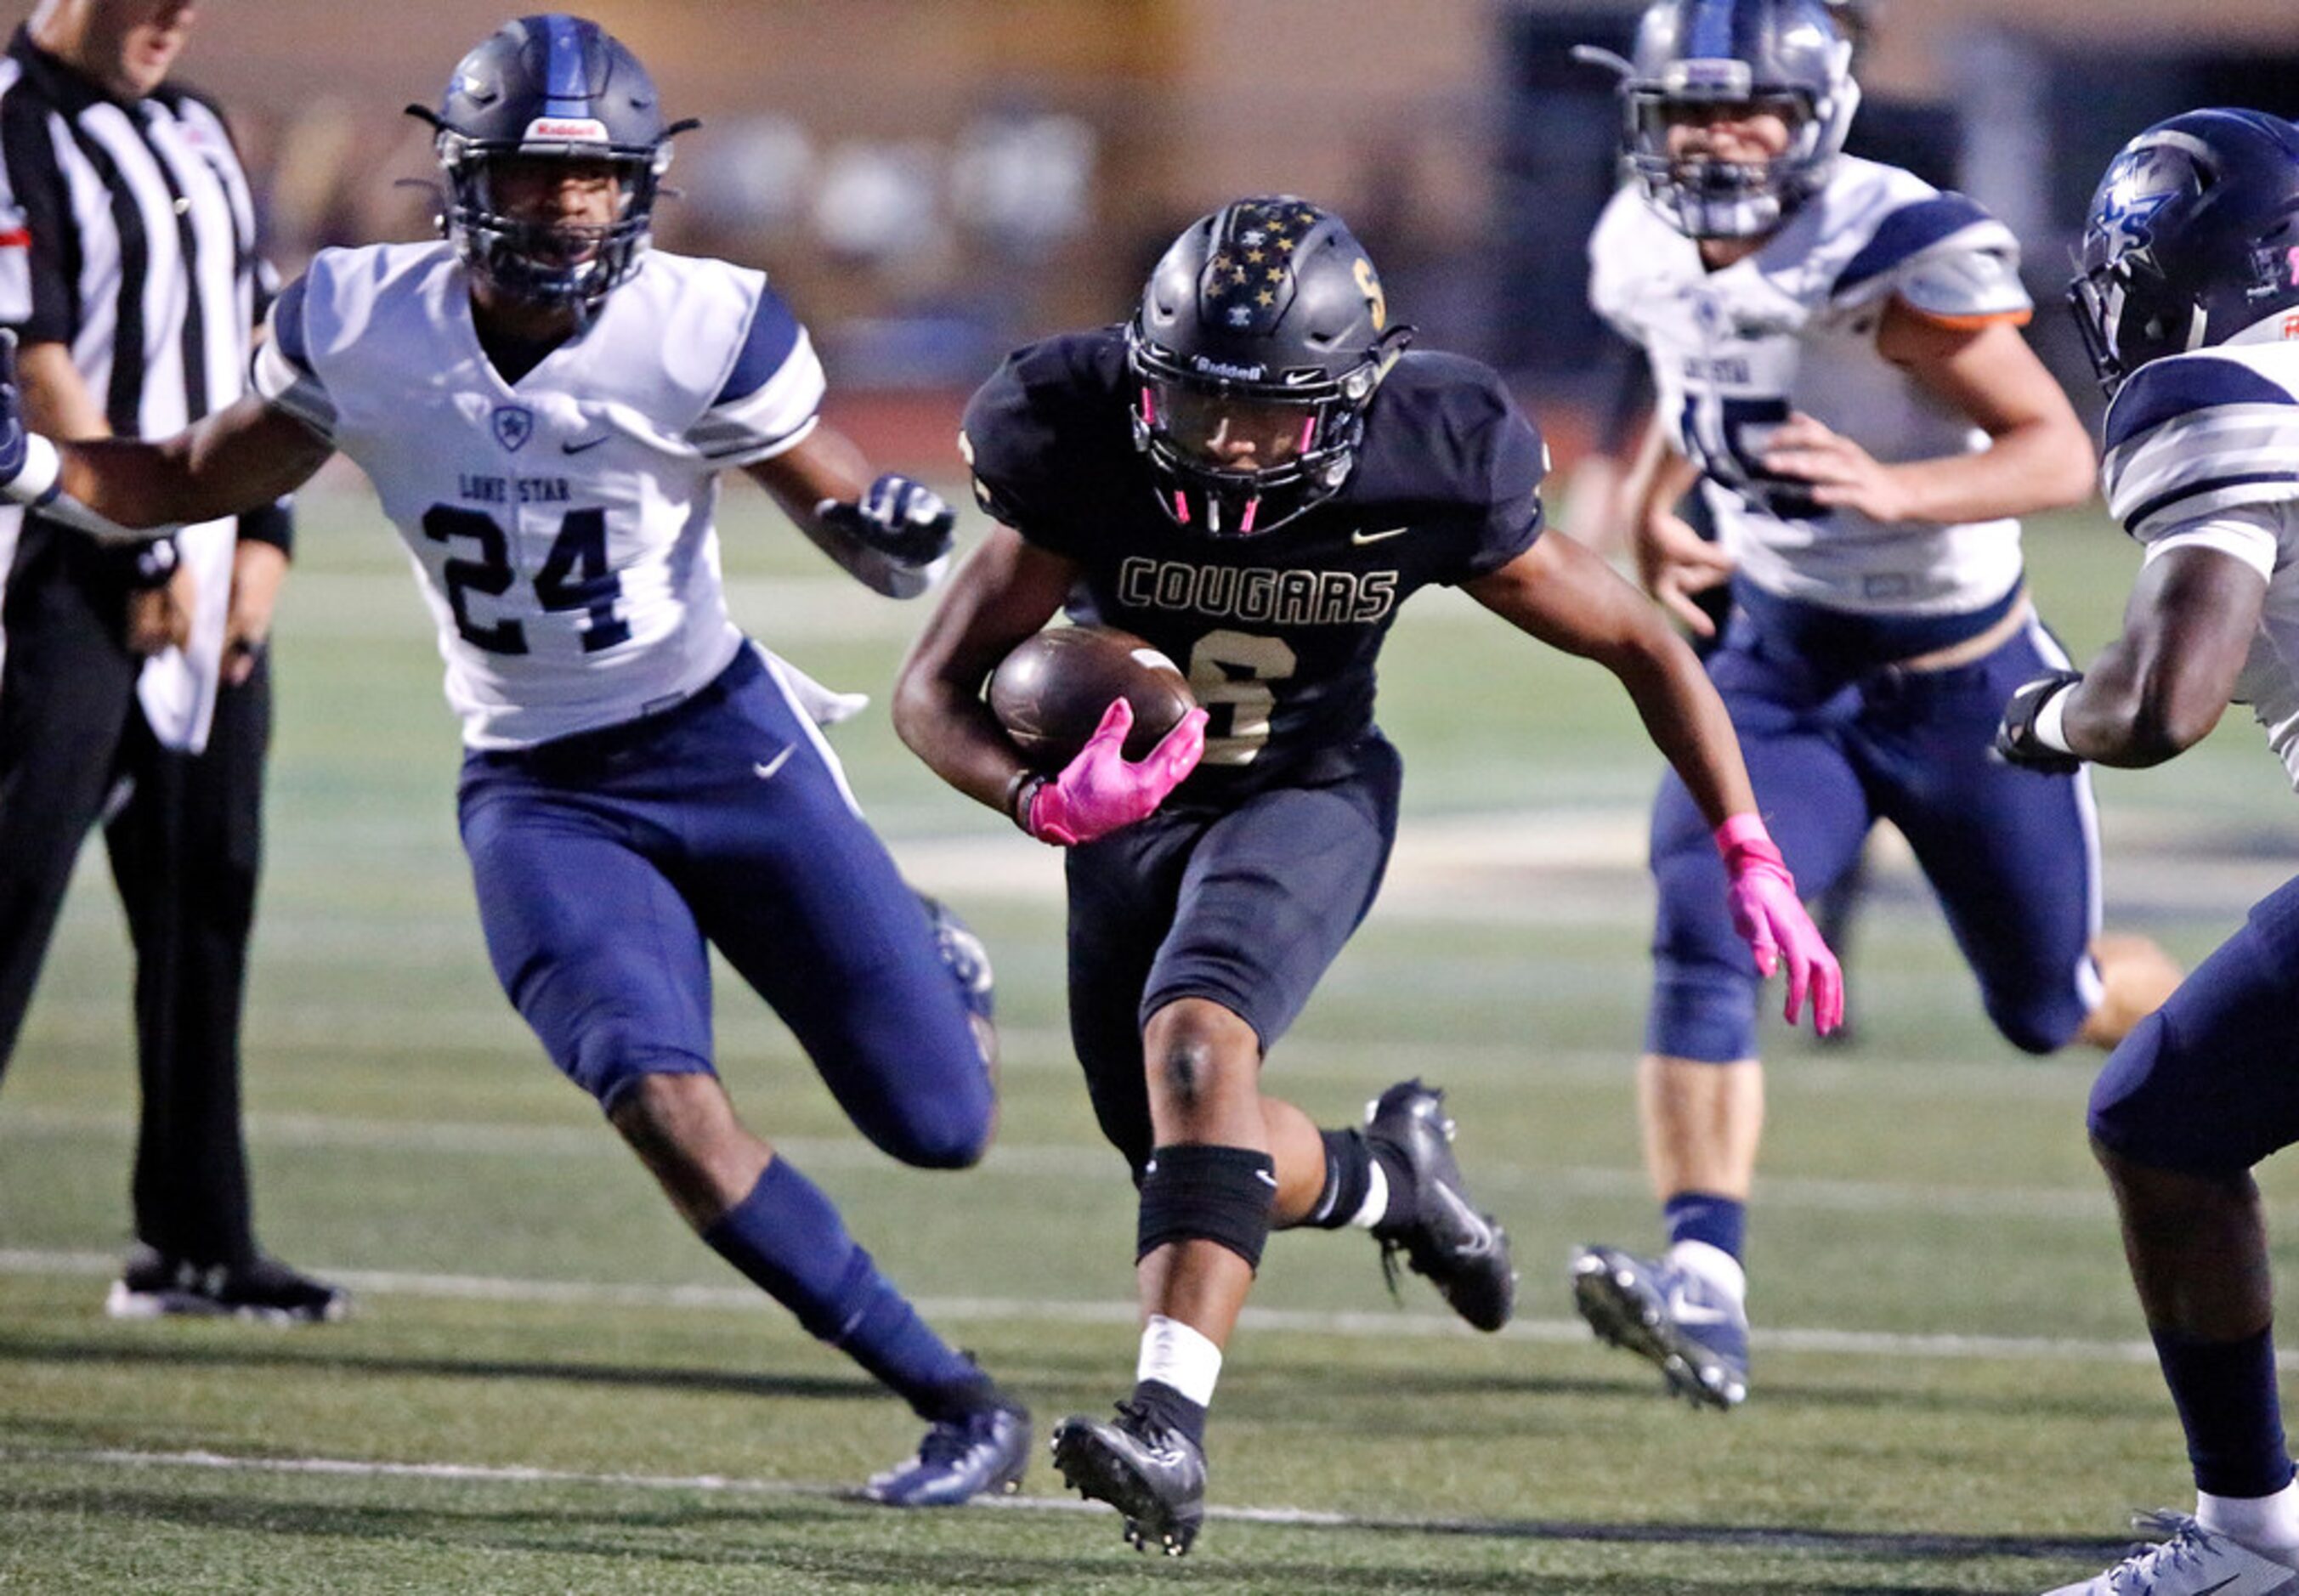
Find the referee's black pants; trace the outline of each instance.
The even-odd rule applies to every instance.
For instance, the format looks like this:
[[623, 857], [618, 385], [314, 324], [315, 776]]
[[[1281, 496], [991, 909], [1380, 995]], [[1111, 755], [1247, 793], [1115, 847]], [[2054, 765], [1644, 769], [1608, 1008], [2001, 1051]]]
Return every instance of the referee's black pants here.
[[238, 1039], [261, 849], [261, 784], [270, 726], [270, 690], [263, 664], [246, 685], [222, 689], [206, 750], [195, 756], [162, 748], [147, 727], [135, 692], [141, 662], [120, 642], [128, 588], [114, 563], [84, 536], [28, 519], [5, 590], [5, 661], [0, 661], [0, 1070], [12, 1056], [81, 844], [125, 783], [129, 796], [104, 825], [108, 853], [135, 951], [141, 1110], [132, 1185], [136, 1236], [165, 1254], [204, 1264], [245, 1262], [254, 1255], [240, 1107]]

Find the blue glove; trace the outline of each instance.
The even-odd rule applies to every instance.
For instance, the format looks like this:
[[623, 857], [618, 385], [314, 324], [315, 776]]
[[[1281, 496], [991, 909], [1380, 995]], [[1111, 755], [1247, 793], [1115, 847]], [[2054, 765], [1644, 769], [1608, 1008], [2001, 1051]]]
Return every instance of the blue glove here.
[[817, 518], [826, 528], [909, 567], [923, 567], [948, 553], [954, 544], [955, 512], [935, 492], [901, 474], [890, 473], [876, 478], [857, 504], [826, 499], [817, 506]]
[[2049, 775], [2070, 775], [2079, 769], [2082, 761], [2074, 755], [2044, 743], [2036, 734], [2037, 717], [2047, 702], [2084, 679], [2080, 672], [2059, 669], [2021, 684], [2007, 702], [1995, 739], [1994, 752], [2005, 762]]

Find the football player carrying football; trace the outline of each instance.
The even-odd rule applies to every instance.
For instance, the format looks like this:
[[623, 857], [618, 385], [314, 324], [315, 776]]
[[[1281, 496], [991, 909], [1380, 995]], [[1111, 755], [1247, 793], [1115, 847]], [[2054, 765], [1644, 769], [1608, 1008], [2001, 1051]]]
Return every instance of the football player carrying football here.
[[[1757, 816], [1727, 717], [1689, 651], [1637, 592], [1578, 544], [1541, 535], [1545, 446], [1490, 370], [1463, 358], [1408, 349], [1367, 254], [1338, 217], [1296, 198], [1232, 202], [1185, 230], [1154, 270], [1130, 325], [1053, 337], [1017, 352], [971, 400], [963, 430], [979, 499], [1000, 524], [957, 573], [901, 671], [893, 711], [898, 732], [947, 781], [1041, 838], [1067, 845], [1071, 1028], [1100, 1123], [1140, 1185], [1137, 1268], [1144, 1325], [1135, 1387], [1113, 1424], [1071, 1417], [1054, 1434], [1055, 1460], [1072, 1485], [1121, 1509], [1134, 1543], [1186, 1551], [1203, 1517], [1205, 1419], [1227, 1342], [1273, 1227], [1368, 1226], [1477, 1326], [1498, 1328], [1515, 1295], [1504, 1235], [1467, 1198], [1439, 1093], [1414, 1080], [1382, 1093], [1362, 1130], [1328, 1131], [1261, 1088], [1261, 1065], [1373, 902], [1395, 832], [1401, 763], [1373, 721], [1375, 657], [1401, 603], [1428, 584], [1455, 585], [1530, 634], [1613, 669], [1694, 796], [1724, 866], [1718, 885], [1761, 964], [1787, 963], [1791, 1015], [1807, 1001], [1823, 1029], [1839, 1018], [1838, 977]], [[1067, 603], [1075, 616], [1124, 628], [1181, 664], [1211, 721], [1194, 712], [1138, 765], [1122, 758], [1123, 712], [1058, 777], [1033, 775], [979, 696], [985, 675]]]
[[971, 935], [911, 894], [856, 807], [817, 724], [837, 701], [740, 634], [726, 614], [713, 519], [718, 473], [743, 469], [855, 575], [895, 595], [921, 592], [950, 545], [952, 516], [930, 493], [898, 477], [870, 482], [858, 450], [817, 420], [825, 379], [805, 331], [757, 271], [649, 251], [651, 215], [674, 134], [642, 63], [590, 21], [549, 13], [507, 23], [461, 62], [431, 121], [448, 189], [444, 242], [324, 251], [274, 305], [253, 395], [168, 441], [56, 446], [23, 434], [12, 383], [0, 393], [0, 476], [20, 502], [81, 505], [127, 527], [196, 521], [275, 499], [341, 449], [364, 470], [411, 553], [438, 628], [449, 698], [464, 725], [460, 819], [494, 970], [559, 1068], [590, 1093], [703, 1239], [820, 1336], [904, 1397], [932, 1426], [916, 1457], [871, 1481], [866, 1493], [895, 1504], [950, 1503], [1018, 1479], [1029, 1448], [1027, 1414], [929, 1328], [851, 1236], [826, 1196], [738, 1120], [713, 1068], [707, 945], [716, 945], [789, 1025], [854, 1123], [884, 1151], [917, 1166], [958, 1168], [977, 1160], [993, 1127], [994, 1083], [973, 1026], [987, 1014], [989, 974]]
[[[2016, 517], [2087, 497], [2093, 456], [2079, 420], [2017, 329], [2030, 314], [2011, 233], [1976, 204], [1896, 168], [1839, 154], [1858, 97], [1843, 41], [1821, 0], [1658, 0], [1646, 12], [1621, 86], [1630, 181], [1606, 207], [1590, 243], [1594, 306], [1647, 354], [1658, 395], [1654, 423], [1625, 497], [1640, 578], [1656, 599], [1697, 633], [1712, 629], [1691, 595], [1729, 579], [1732, 611], [1706, 666], [1738, 727], [1759, 804], [1800, 883], [1819, 893], [1853, 867], [1879, 818], [1902, 831], [1938, 895], [1996, 1028], [2021, 1050], [2047, 1053], [2078, 1037], [2110, 1046], [2170, 991], [2178, 972], [2144, 939], [2098, 937], [2098, 863], [2090, 794], [2080, 773], [2040, 777], [1991, 759], [1996, 710], [2013, 686], [2065, 660], [2027, 598]], [[1696, 1405], [1730, 1408], [1748, 1389], [1742, 1238], [1764, 1110], [1754, 969], [1723, 910], [1706, 807], [1681, 781], [1664, 778], [1651, 827], [1658, 919], [1639, 1096], [1647, 1159], [1671, 1245], [1657, 1259], [1601, 1245], [1579, 1249], [1573, 1262], [1576, 1304], [1599, 1336], [1648, 1359]], [[1704, 543], [1670, 509], [1697, 483], [1720, 536]]]
[[[2070, 298], [2112, 400], [2105, 419], [2103, 483], [2111, 511], [2145, 552], [2121, 633], [2084, 675], [2051, 671], [2021, 687], [2006, 710], [2000, 742], [2007, 759], [2052, 771], [2084, 760], [2121, 767], [2150, 767], [2172, 758], [2204, 736], [2230, 701], [2247, 702], [2295, 782], [2299, 782], [2299, 127], [2255, 111], [2201, 110], [2149, 128], [2116, 156], [2095, 195]], [[2088, 1127], [2117, 1203], [2137, 1290], [2185, 1432], [2199, 1502], [2195, 1514], [2147, 1517], [2168, 1538], [2061, 1596], [2299, 1596], [2299, 1494], [2278, 1410], [2269, 1252], [2253, 1165], [2299, 1139], [2299, 1079], [2292, 1043], [2299, 1018], [2299, 880], [2257, 903], [2244, 925], [2112, 1053], [2090, 1096]]]

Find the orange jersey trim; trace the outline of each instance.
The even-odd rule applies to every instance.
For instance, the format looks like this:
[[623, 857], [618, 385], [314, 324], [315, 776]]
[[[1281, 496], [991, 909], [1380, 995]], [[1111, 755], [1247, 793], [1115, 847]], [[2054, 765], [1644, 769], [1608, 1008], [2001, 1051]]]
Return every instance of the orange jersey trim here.
[[1904, 298], [1897, 298], [1896, 303], [1901, 310], [1926, 324], [1941, 328], [1957, 331], [1977, 331], [1996, 323], [2023, 328], [2032, 320], [2033, 307], [1987, 314], [1962, 316], [1944, 315], [1928, 312], [1912, 304]]

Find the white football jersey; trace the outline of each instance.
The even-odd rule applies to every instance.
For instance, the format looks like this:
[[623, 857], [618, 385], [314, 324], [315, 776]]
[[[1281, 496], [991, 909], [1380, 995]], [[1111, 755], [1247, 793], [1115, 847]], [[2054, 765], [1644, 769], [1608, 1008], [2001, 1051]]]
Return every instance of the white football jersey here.
[[279, 300], [254, 370], [258, 391], [332, 442], [366, 472], [407, 544], [438, 626], [448, 695], [471, 748], [517, 747], [627, 720], [680, 701], [727, 667], [743, 642], [726, 611], [714, 521], [718, 473], [792, 448], [814, 428], [825, 378], [806, 333], [759, 273], [716, 261], [651, 252], [641, 272], [610, 294], [584, 336], [558, 347], [516, 383], [505, 383], [483, 352], [473, 323], [467, 277], [444, 243], [325, 250]]
[[[2295, 786], [2299, 787], [2299, 343], [2230, 345], [2152, 362], [2125, 380], [2105, 418], [2102, 480], [2111, 510], [2153, 560], [2176, 547], [2207, 546], [2245, 561], [2269, 584], [2257, 634], [2234, 697], [2250, 704]], [[2261, 333], [2279, 337], [2287, 325], [2278, 318]]]
[[1723, 270], [1708, 270], [1695, 242], [1676, 230], [1631, 187], [1614, 194], [1590, 239], [1591, 303], [1612, 325], [1647, 352], [1660, 411], [1685, 457], [1698, 466], [1722, 545], [1747, 580], [1775, 594], [1843, 611], [1946, 615], [1983, 607], [2008, 593], [2021, 573], [2018, 522], [2009, 520], [1952, 526], [1881, 525], [1850, 511], [1822, 511], [1788, 479], [1766, 474], [1760, 462], [1772, 432], [1795, 411], [1809, 414], [1888, 463], [1984, 449], [1988, 437], [1876, 352], [1881, 314], [1895, 295], [1930, 317], [1954, 324], [2026, 320], [2032, 307], [2018, 277], [2018, 245], [2008, 230], [1967, 197], [1941, 192], [1897, 168], [1840, 156], [1825, 187], [1798, 207], [1759, 252]]

